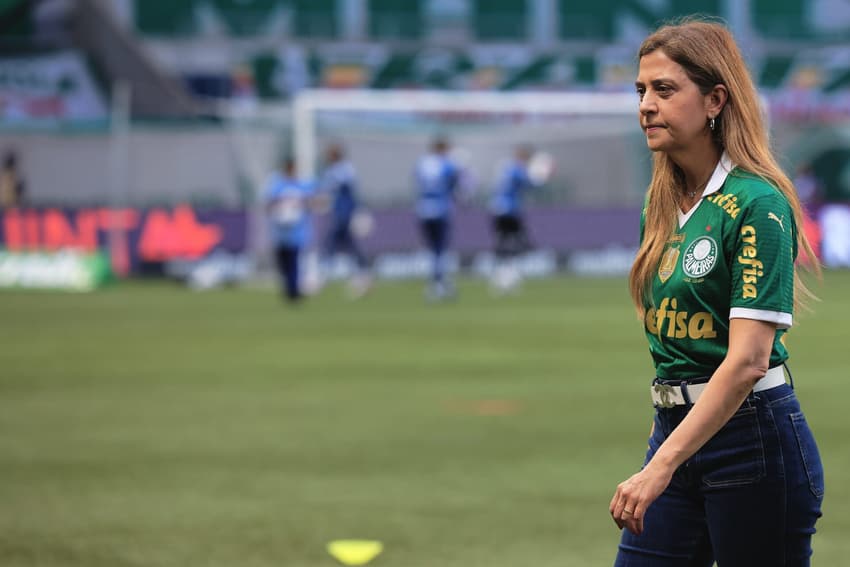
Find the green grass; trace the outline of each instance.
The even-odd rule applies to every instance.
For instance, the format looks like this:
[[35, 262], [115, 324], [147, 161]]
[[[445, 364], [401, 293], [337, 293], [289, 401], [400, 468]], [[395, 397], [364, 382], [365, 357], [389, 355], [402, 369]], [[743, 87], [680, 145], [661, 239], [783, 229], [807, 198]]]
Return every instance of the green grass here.
[[[460, 299], [454, 304], [427, 306], [418, 283], [383, 284], [364, 300], [351, 303], [337, 287], [295, 309], [282, 305], [271, 290], [231, 290], [195, 293], [164, 283], [127, 283], [88, 295], [4, 292], [0, 298], [0, 565], [108, 567], [151, 566], [333, 566], [325, 542], [340, 538], [376, 538], [387, 547], [373, 565], [414, 567], [603, 566], [612, 563], [619, 536], [606, 508], [614, 487], [641, 464], [652, 411], [646, 394], [652, 368], [639, 324], [633, 318], [623, 281], [563, 278], [529, 283], [521, 296], [494, 299], [479, 281], [462, 281]], [[850, 446], [846, 352], [850, 314], [850, 273], [829, 273], [819, 291], [822, 300], [788, 337], [798, 393], [821, 445], [827, 471], [825, 514], [814, 541], [816, 565], [847, 565], [850, 555]], [[508, 414], [486, 414], [503, 406], [478, 402], [501, 399]]]

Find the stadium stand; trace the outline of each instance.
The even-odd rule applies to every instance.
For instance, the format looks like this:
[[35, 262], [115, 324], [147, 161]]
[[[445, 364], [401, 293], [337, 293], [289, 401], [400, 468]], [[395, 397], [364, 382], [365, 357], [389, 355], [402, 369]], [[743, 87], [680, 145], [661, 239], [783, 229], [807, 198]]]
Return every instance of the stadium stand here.
[[152, 61], [128, 33], [117, 25], [108, 10], [97, 0], [77, 0], [74, 27], [75, 45], [90, 58], [110, 84], [119, 81], [129, 84], [132, 88], [131, 111], [134, 116], [145, 118], [190, 118], [198, 116], [201, 112], [200, 106], [173, 78], [162, 72], [157, 64]]
[[137, 30], [142, 34], [147, 36], [182, 37], [192, 36], [198, 32], [196, 17], [196, 0], [173, 0], [167, 3], [161, 2], [134, 2], [134, 19]]
[[408, 2], [396, 2], [392, 0], [371, 0], [368, 5], [369, 29], [369, 36], [376, 40], [388, 40], [417, 39], [421, 37], [424, 23], [423, 12], [423, 0], [412, 0]]
[[483, 41], [494, 40], [498, 41], [502, 40], [521, 41], [528, 36], [528, 18], [529, 12], [526, 8], [526, 0], [474, 0], [473, 5], [473, 23], [476, 39]]

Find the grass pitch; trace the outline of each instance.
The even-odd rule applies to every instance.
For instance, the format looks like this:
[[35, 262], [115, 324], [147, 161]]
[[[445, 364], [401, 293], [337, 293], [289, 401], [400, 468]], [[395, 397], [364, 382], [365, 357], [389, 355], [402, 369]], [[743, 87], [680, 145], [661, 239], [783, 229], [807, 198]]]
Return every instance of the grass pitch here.
[[[166, 283], [125, 283], [89, 295], [3, 292], [0, 300], [0, 565], [106, 567], [177, 566], [333, 566], [324, 544], [340, 538], [379, 538], [387, 548], [375, 566], [435, 567], [602, 566], [612, 563], [619, 535], [606, 510], [613, 488], [641, 465], [652, 412], [647, 394], [651, 365], [639, 323], [634, 320], [623, 279], [557, 279], [529, 282], [521, 296], [492, 299], [481, 281], [463, 281], [457, 303], [427, 306], [419, 283], [382, 284], [367, 298], [353, 303], [336, 287], [294, 309], [282, 304], [271, 290], [230, 290], [196, 293]], [[825, 513], [814, 541], [816, 566], [850, 564], [850, 426], [846, 408], [850, 395], [846, 354], [850, 313], [850, 273], [827, 273], [814, 314], [802, 316], [788, 338], [798, 394], [821, 446], [827, 474]]]

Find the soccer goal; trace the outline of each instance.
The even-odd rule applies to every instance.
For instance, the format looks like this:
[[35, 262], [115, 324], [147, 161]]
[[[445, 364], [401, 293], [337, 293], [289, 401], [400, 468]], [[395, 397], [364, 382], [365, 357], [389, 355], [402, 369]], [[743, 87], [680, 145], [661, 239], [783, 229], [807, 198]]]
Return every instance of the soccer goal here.
[[[423, 266], [409, 258], [422, 244], [410, 217], [414, 195], [412, 168], [436, 136], [448, 138], [455, 156], [464, 168], [468, 185], [458, 217], [453, 245], [467, 266], [481, 253], [491, 250], [492, 239], [487, 222], [487, 205], [502, 169], [520, 144], [546, 155], [553, 167], [544, 186], [528, 194], [527, 205], [538, 236], [535, 243], [559, 258], [578, 250], [600, 250], [632, 238], [636, 230], [607, 221], [590, 221], [614, 209], [626, 210], [635, 219], [651, 174], [651, 157], [638, 124], [638, 99], [631, 93], [495, 92], [304, 90], [290, 104], [261, 104], [232, 108], [227, 115], [231, 146], [242, 175], [258, 198], [266, 179], [284, 154], [294, 155], [300, 176], [313, 179], [321, 172], [324, 148], [331, 142], [342, 144], [357, 172], [360, 198], [376, 216], [377, 229], [365, 243], [368, 253], [377, 261], [398, 255], [405, 260], [396, 262], [399, 273], [421, 274]], [[254, 205], [252, 247], [262, 259], [267, 244], [261, 207]], [[321, 235], [322, 215], [318, 215], [316, 235]], [[592, 209], [598, 216], [583, 213]]]

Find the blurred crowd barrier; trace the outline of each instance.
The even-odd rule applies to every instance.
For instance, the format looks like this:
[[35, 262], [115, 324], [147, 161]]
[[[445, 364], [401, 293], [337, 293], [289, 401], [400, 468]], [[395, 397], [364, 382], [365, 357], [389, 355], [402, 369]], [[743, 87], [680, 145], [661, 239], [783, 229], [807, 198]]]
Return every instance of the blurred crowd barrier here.
[[[53, 273], [73, 259], [67, 253], [104, 257], [109, 273], [119, 276], [168, 276], [202, 287], [243, 282], [266, 270], [268, 247], [264, 241], [252, 242], [251, 210], [245, 209], [218, 209], [183, 205], [173, 207], [117, 208], [104, 207], [7, 209], [0, 211], [0, 287], [24, 285], [24, 274]], [[518, 268], [528, 277], [542, 277], [564, 272], [586, 275], [621, 275], [627, 272], [637, 247], [639, 208], [578, 209], [574, 208], [531, 207], [526, 216], [534, 248], [519, 259]], [[409, 209], [389, 208], [374, 212], [374, 229], [363, 240], [363, 247], [377, 278], [400, 279], [426, 276], [430, 260], [420, 245], [417, 221]], [[478, 208], [460, 208], [455, 217], [455, 237], [449, 270], [485, 276], [491, 273], [494, 263], [489, 214]], [[850, 268], [850, 204], [830, 204], [809, 208], [805, 228], [821, 261], [830, 268]], [[340, 258], [330, 267], [330, 278], [346, 278], [357, 268], [350, 259]], [[317, 246], [310, 247], [308, 266], [315, 267]], [[327, 218], [316, 217], [316, 233], [322, 234]], [[69, 279], [74, 286], [95, 287], [91, 284], [79, 284], [81, 276]], [[106, 281], [99, 263], [96, 282]]]

